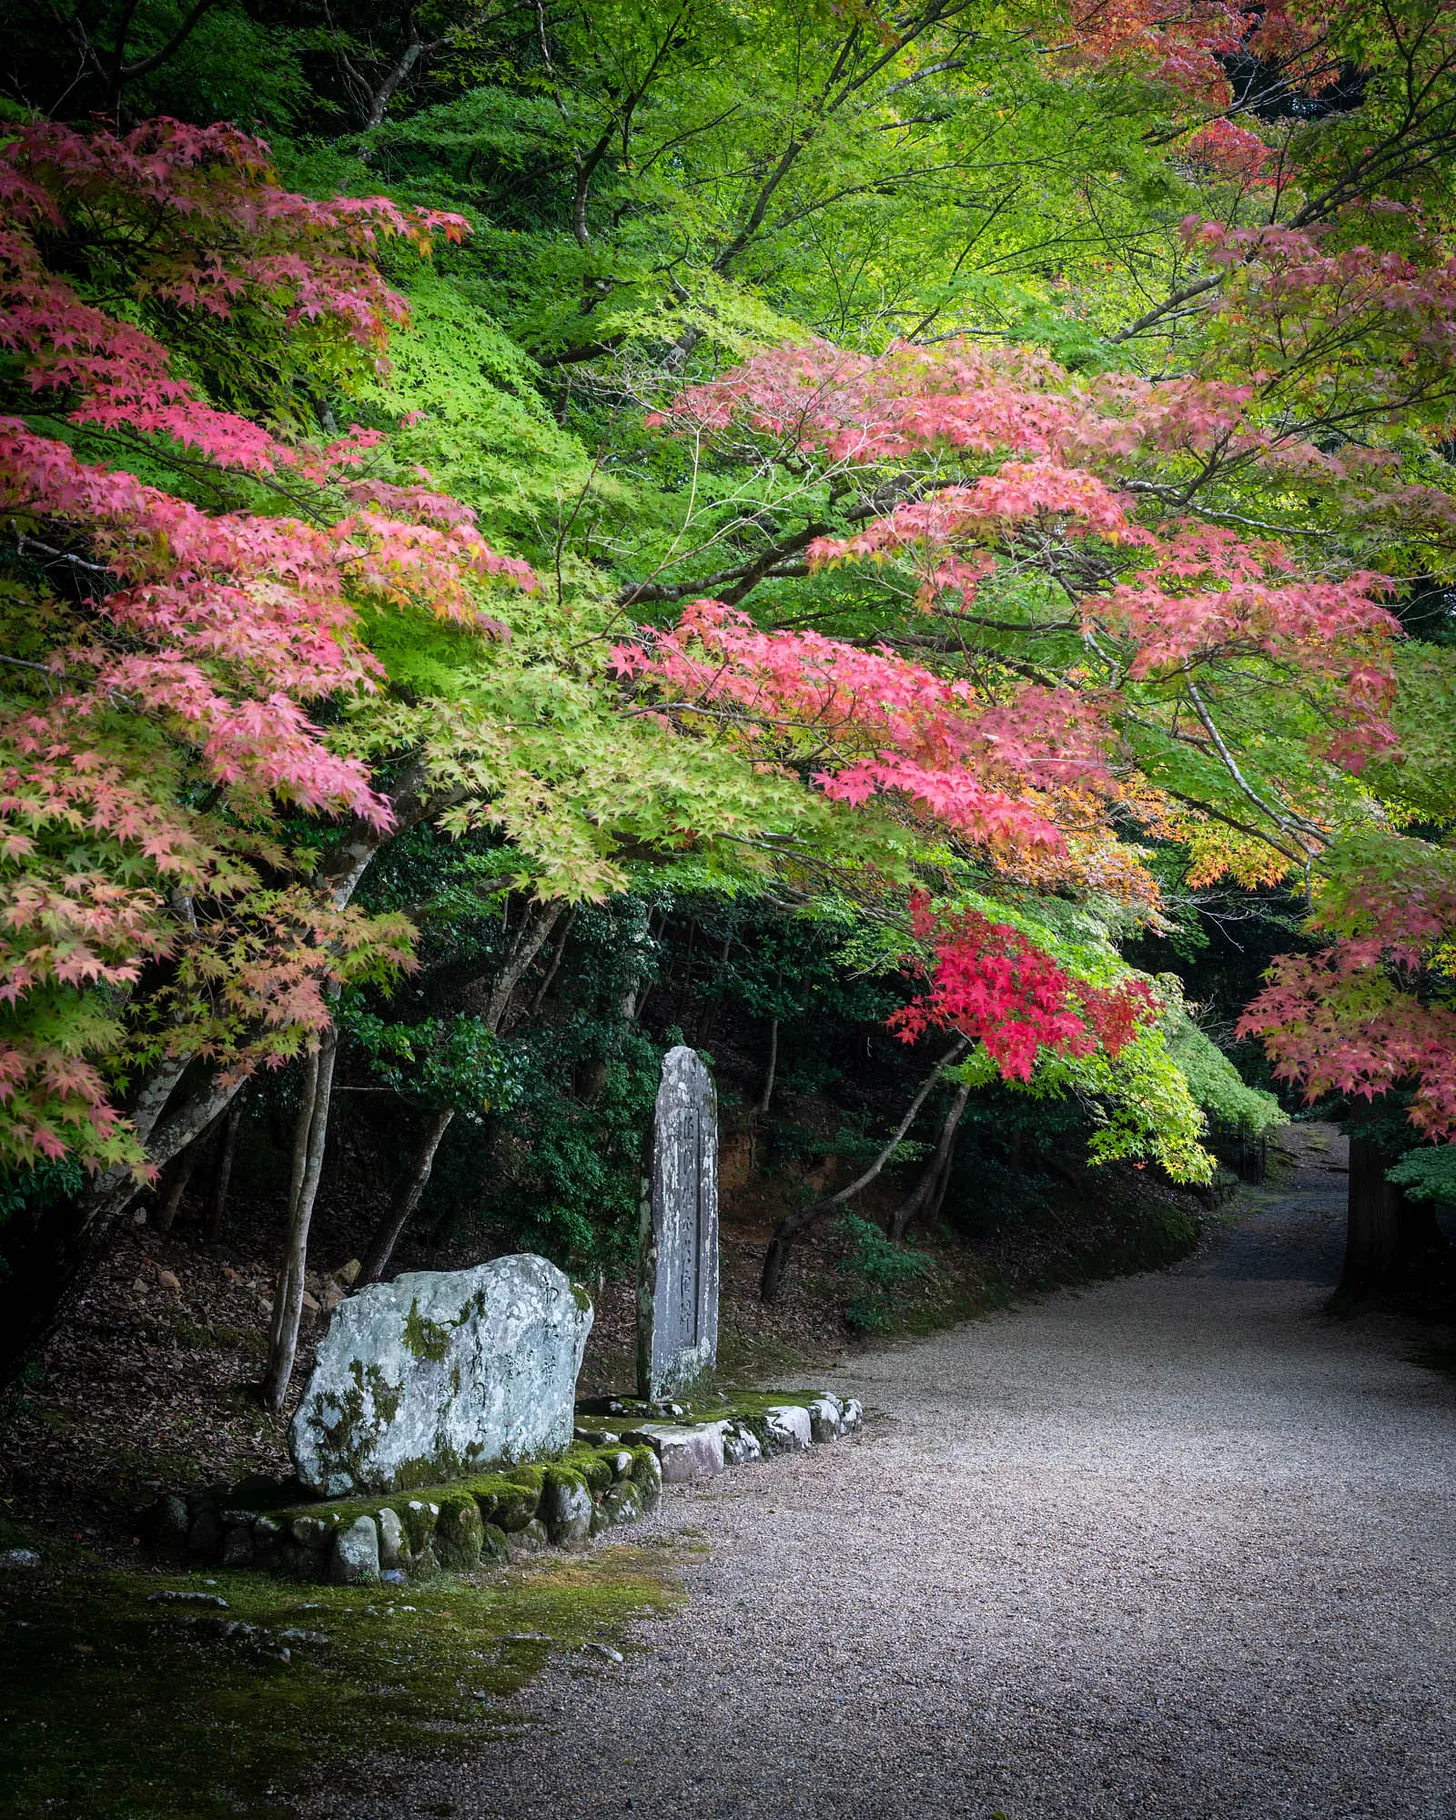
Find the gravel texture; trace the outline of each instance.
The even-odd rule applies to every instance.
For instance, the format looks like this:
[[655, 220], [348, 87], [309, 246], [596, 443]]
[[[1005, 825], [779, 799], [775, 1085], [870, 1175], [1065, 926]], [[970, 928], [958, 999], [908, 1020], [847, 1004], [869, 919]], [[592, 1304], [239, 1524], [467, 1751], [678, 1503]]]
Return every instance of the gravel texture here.
[[1287, 1189], [1258, 1192], [1197, 1258], [1175, 1271], [1066, 1294], [917, 1343], [858, 1358], [839, 1377], [872, 1411], [864, 1436], [756, 1467], [668, 1496], [659, 1527], [701, 1526], [711, 1544], [679, 1615], [643, 1629], [648, 1651], [590, 1676], [550, 1667], [525, 1702], [539, 1722], [467, 1766], [406, 1771], [405, 1791], [316, 1809], [366, 1820], [416, 1813], [575, 1816], [900, 1816], [1024, 1820], [1451, 1820], [1456, 1816], [1456, 1628], [1452, 1608], [1456, 1385], [1410, 1359], [1429, 1334], [1377, 1316], [1339, 1324], [1320, 1311], [1338, 1265], [1344, 1174], [1307, 1166]]

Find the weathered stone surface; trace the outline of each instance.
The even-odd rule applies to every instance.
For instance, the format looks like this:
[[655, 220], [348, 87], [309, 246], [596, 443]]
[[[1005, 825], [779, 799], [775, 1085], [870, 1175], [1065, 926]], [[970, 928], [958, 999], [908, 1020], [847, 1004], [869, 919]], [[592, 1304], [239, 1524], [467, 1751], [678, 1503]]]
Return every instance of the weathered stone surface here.
[[841, 1411], [837, 1400], [827, 1395], [816, 1399], [808, 1405], [812, 1442], [819, 1444], [831, 1442], [838, 1438], [841, 1432]]
[[235, 1525], [227, 1528], [224, 1534], [220, 1554], [220, 1563], [226, 1567], [244, 1567], [252, 1565], [254, 1558], [254, 1542], [250, 1526]]
[[862, 1425], [863, 1411], [861, 1402], [857, 1399], [849, 1398], [841, 1401], [841, 1431], [847, 1434], [855, 1431]]
[[644, 1513], [645, 1503], [642, 1488], [629, 1480], [614, 1485], [603, 1497], [601, 1511], [605, 1523], [613, 1526], [630, 1524], [639, 1520]]
[[714, 1422], [699, 1425], [645, 1424], [625, 1438], [646, 1443], [657, 1454], [663, 1483], [678, 1483], [716, 1474], [724, 1468], [724, 1422]]
[[654, 1449], [645, 1444], [634, 1448], [633, 1453], [632, 1483], [640, 1487], [643, 1495], [643, 1505], [646, 1512], [655, 1511], [661, 1500], [663, 1480], [661, 1463]]
[[310, 1516], [301, 1516], [293, 1520], [290, 1527], [291, 1539], [301, 1547], [312, 1549], [322, 1547], [328, 1539], [330, 1532], [330, 1525], [322, 1518]]
[[188, 1540], [188, 1553], [195, 1558], [215, 1561], [220, 1553], [223, 1537], [223, 1527], [215, 1505], [205, 1503], [193, 1514]]
[[378, 1534], [373, 1518], [361, 1515], [351, 1523], [340, 1527], [334, 1534], [330, 1558], [330, 1579], [340, 1584], [376, 1584], [380, 1576]]
[[277, 1521], [265, 1515], [259, 1515], [252, 1524], [252, 1532], [255, 1561], [266, 1563], [278, 1554], [284, 1535], [283, 1529]]
[[569, 1467], [552, 1467], [547, 1472], [542, 1504], [542, 1516], [551, 1542], [557, 1546], [570, 1549], [584, 1546], [590, 1535], [593, 1510], [592, 1495], [585, 1479]]
[[764, 1411], [764, 1418], [769, 1434], [771, 1446], [777, 1451], [790, 1451], [808, 1448], [812, 1441], [811, 1421], [808, 1409], [800, 1406], [783, 1405], [769, 1408]]
[[483, 1544], [483, 1519], [473, 1495], [463, 1492], [449, 1494], [441, 1500], [434, 1541], [434, 1548], [440, 1563], [447, 1568], [464, 1571], [474, 1567], [479, 1561]]
[[586, 1295], [545, 1259], [522, 1253], [458, 1272], [405, 1274], [389, 1284], [374, 1284], [339, 1305], [317, 1353], [315, 1368], [292, 1425], [289, 1444], [302, 1483], [329, 1496], [401, 1489], [463, 1476], [495, 1460], [517, 1460], [564, 1447], [572, 1438], [575, 1382], [593, 1313]]
[[619, 1481], [631, 1478], [633, 1465], [633, 1457], [630, 1450], [623, 1448], [616, 1452], [612, 1458], [612, 1466], [614, 1478]]
[[738, 1465], [763, 1459], [763, 1452], [758, 1439], [746, 1425], [741, 1423], [730, 1423], [724, 1429], [724, 1455], [725, 1465]]
[[523, 1528], [537, 1514], [540, 1504], [542, 1484], [534, 1473], [517, 1483], [499, 1480], [488, 1488], [475, 1487], [475, 1495], [485, 1518], [509, 1533]]
[[439, 1505], [433, 1502], [413, 1499], [407, 1502], [403, 1517], [410, 1548], [412, 1554], [421, 1554], [431, 1543], [439, 1513]]
[[550, 1544], [545, 1524], [538, 1518], [534, 1518], [521, 1529], [505, 1536], [508, 1558], [513, 1562], [543, 1552]]
[[36, 1551], [21, 1547], [17, 1547], [0, 1551], [0, 1570], [21, 1570], [38, 1568], [41, 1564], [41, 1557]]
[[639, 1394], [647, 1399], [663, 1398], [696, 1380], [716, 1363], [719, 1276], [716, 1095], [706, 1067], [693, 1049], [678, 1045], [665, 1056], [655, 1107], [648, 1173], [642, 1205], [637, 1330]]
[[398, 1514], [392, 1508], [384, 1507], [375, 1514], [379, 1537], [379, 1550], [381, 1567], [392, 1568], [398, 1565], [407, 1548], [404, 1527]]
[[160, 1553], [175, 1554], [184, 1551], [187, 1544], [191, 1520], [186, 1502], [178, 1496], [168, 1495], [159, 1498], [147, 1513], [146, 1532], [148, 1543]]

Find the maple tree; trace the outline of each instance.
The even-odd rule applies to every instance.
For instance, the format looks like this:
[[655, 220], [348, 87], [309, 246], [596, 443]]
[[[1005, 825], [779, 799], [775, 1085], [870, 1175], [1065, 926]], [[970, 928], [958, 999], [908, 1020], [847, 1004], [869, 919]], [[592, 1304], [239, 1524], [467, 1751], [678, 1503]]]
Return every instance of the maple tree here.
[[[1339, 920], [1428, 847], [1412, 827], [1411, 668], [1398, 647], [1411, 576], [1439, 577], [1454, 522], [1444, 468], [1452, 288], [1441, 185], [1453, 92], [1448, 25], [1433, 6], [1076, 4], [992, 15], [959, 5], [722, 8], [636, 0], [608, 12], [565, 5], [394, 33], [345, 6], [310, 43], [307, 87], [332, 62], [357, 120], [277, 100], [286, 184], [257, 140], [223, 125], [22, 126], [4, 154], [7, 519], [18, 535], [5, 602], [11, 720], [6, 1141], [16, 1159], [79, 1152], [104, 1172], [164, 1162], [213, 1118], [240, 1074], [335, 1040], [330, 991], [350, 980], [382, 993], [416, 944], [398, 909], [359, 909], [354, 890], [398, 828], [429, 825], [502, 855], [488, 900], [598, 898], [639, 888], [646, 854], [696, 854], [718, 880], [766, 879], [806, 908], [850, 878], [895, 960], [928, 969], [918, 1016], [973, 1030], [995, 1070], [1029, 1092], [1081, 1068], [1077, 1094], [1105, 1109], [1166, 1045], [1167, 995], [1124, 1029], [1098, 995], [1139, 1002], [1116, 944], [1168, 918], [1167, 846], [1188, 857], [1174, 894], [1227, 881], [1310, 892], [1331, 953], [1292, 959], [1250, 1015], [1290, 1079], [1358, 1091], [1399, 1083], [1432, 1136], [1445, 1131], [1442, 940], [1382, 907], [1381, 947]], [[78, 77], [118, 118], [194, 81], [130, 70], [126, 20]], [[1062, 904], [1102, 920], [1096, 955], [1057, 946]], [[1191, 1103], [1163, 1166], [1199, 1172]], [[444, 269], [416, 276], [414, 254], [440, 241]], [[363, 192], [447, 198], [450, 214]], [[1356, 836], [1403, 830], [1373, 861]], [[645, 436], [623, 398], [656, 406]], [[216, 54], [204, 22], [185, 56]]]
[[[5, 345], [15, 359], [14, 392], [26, 411], [0, 420], [0, 503], [21, 550], [45, 576], [75, 577], [69, 596], [27, 588], [10, 596], [11, 623], [30, 621], [3, 725], [5, 897], [3, 1107], [5, 1149], [20, 1161], [73, 1151], [95, 1163], [140, 1157], [89, 1054], [119, 1042], [111, 1001], [138, 983], [143, 967], [174, 962], [161, 1048], [245, 1064], [290, 1053], [328, 1022], [321, 990], [329, 976], [404, 963], [409, 945], [399, 923], [371, 923], [295, 881], [275, 829], [281, 808], [349, 815], [383, 830], [391, 810], [358, 760], [332, 753], [307, 704], [375, 689], [382, 672], [355, 632], [360, 605], [424, 603], [441, 616], [488, 628], [478, 584], [500, 577], [529, 586], [526, 565], [496, 555], [473, 528], [471, 513], [422, 487], [392, 487], [358, 473], [375, 435], [356, 431], [323, 446], [284, 441], [254, 421], [209, 405], [150, 334], [97, 308], [44, 261], [46, 242], [89, 228], [101, 245], [145, 227], [132, 287], [147, 303], [226, 319], [244, 304], [276, 317], [280, 330], [376, 351], [405, 308], [364, 256], [384, 235], [426, 240], [453, 219], [380, 201], [314, 205], [277, 187], [260, 146], [234, 131], [156, 122], [119, 137], [48, 126], [22, 129], [0, 155]], [[133, 439], [165, 438], [178, 458], [279, 487], [306, 510], [300, 517], [270, 509], [208, 510], [120, 466]]]
[[[1340, 462], [1283, 427], [1271, 432], [1252, 408], [1253, 388], [1217, 381], [1076, 380], [1039, 357], [991, 355], [972, 347], [894, 348], [878, 359], [820, 345], [758, 356], [723, 378], [679, 394], [665, 420], [683, 434], [757, 435], [824, 464], [840, 488], [869, 490], [893, 463], [907, 498], [875, 514], [855, 535], [808, 542], [809, 568], [895, 564], [910, 625], [919, 616], [954, 636], [976, 638], [1032, 573], [1047, 575], [1071, 604], [1059, 670], [989, 657], [979, 686], [957, 667], [955, 647], [943, 640], [939, 670], [809, 632], [759, 632], [742, 612], [699, 602], [674, 626], [617, 652], [620, 666], [657, 684], [662, 711], [779, 741], [834, 759], [814, 774], [826, 794], [855, 803], [889, 790], [1014, 869], [1045, 849], [1087, 848], [1086, 833], [1064, 834], [1058, 820], [1100, 798], [1105, 810], [1153, 824], [1179, 807], [1150, 780], [1155, 751], [1140, 729], [1142, 768], [1112, 762], [1114, 741], [1154, 714], [1163, 745], [1184, 723], [1208, 773], [1201, 788], [1213, 813], [1239, 799], [1257, 834], [1303, 869], [1329, 846], [1332, 827], [1280, 797], [1281, 781], [1256, 779], [1220, 729], [1221, 705], [1237, 667], [1295, 676], [1318, 710], [1303, 740], [1307, 756], [1334, 784], [1394, 751], [1392, 645], [1400, 631], [1382, 574], [1346, 564], [1319, 573], [1284, 542], [1192, 516], [1184, 487], [1174, 510], [1141, 477], [1180, 463], [1203, 471], [1316, 472], [1365, 511], [1372, 457]], [[1035, 637], [1041, 615], [1023, 610], [1013, 629]], [[974, 973], [980, 924], [957, 965]], [[1140, 862], [1125, 850], [1125, 889], [1135, 890]], [[927, 460], [923, 479], [904, 473], [917, 456]], [[959, 480], [956, 463], [985, 470]]]

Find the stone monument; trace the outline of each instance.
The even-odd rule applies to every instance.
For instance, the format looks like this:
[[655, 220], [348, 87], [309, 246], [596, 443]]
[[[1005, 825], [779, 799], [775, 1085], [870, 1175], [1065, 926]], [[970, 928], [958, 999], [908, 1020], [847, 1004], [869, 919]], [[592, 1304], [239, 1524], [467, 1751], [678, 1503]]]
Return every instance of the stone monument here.
[[719, 1277], [716, 1095], [710, 1074], [694, 1050], [680, 1045], [665, 1056], [655, 1108], [641, 1220], [637, 1337], [639, 1395], [653, 1400], [672, 1396], [712, 1368], [716, 1361]]
[[520, 1253], [462, 1271], [407, 1273], [340, 1302], [317, 1352], [315, 1366], [290, 1430], [290, 1450], [302, 1484], [328, 1497], [430, 1485], [479, 1470], [494, 1461], [518, 1461], [565, 1448], [572, 1441], [576, 1381], [593, 1316], [587, 1294], [544, 1258]]

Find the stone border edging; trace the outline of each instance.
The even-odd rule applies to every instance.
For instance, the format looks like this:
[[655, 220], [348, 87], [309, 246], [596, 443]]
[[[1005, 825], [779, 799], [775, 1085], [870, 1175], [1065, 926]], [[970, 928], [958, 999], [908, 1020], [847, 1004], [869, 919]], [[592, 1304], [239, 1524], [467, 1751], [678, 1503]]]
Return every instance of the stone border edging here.
[[440, 1571], [467, 1571], [485, 1560], [511, 1563], [553, 1547], [578, 1550], [609, 1528], [631, 1525], [658, 1507], [663, 1486], [713, 1476], [728, 1467], [829, 1442], [862, 1426], [862, 1404], [825, 1393], [805, 1403], [765, 1403], [706, 1421], [629, 1419], [619, 1430], [577, 1427], [575, 1444], [558, 1460], [511, 1467], [435, 1487], [313, 1503], [254, 1507], [232, 1492], [163, 1495], [147, 1514], [147, 1540], [156, 1551], [205, 1564], [263, 1571], [292, 1579], [364, 1585], [424, 1579]]

